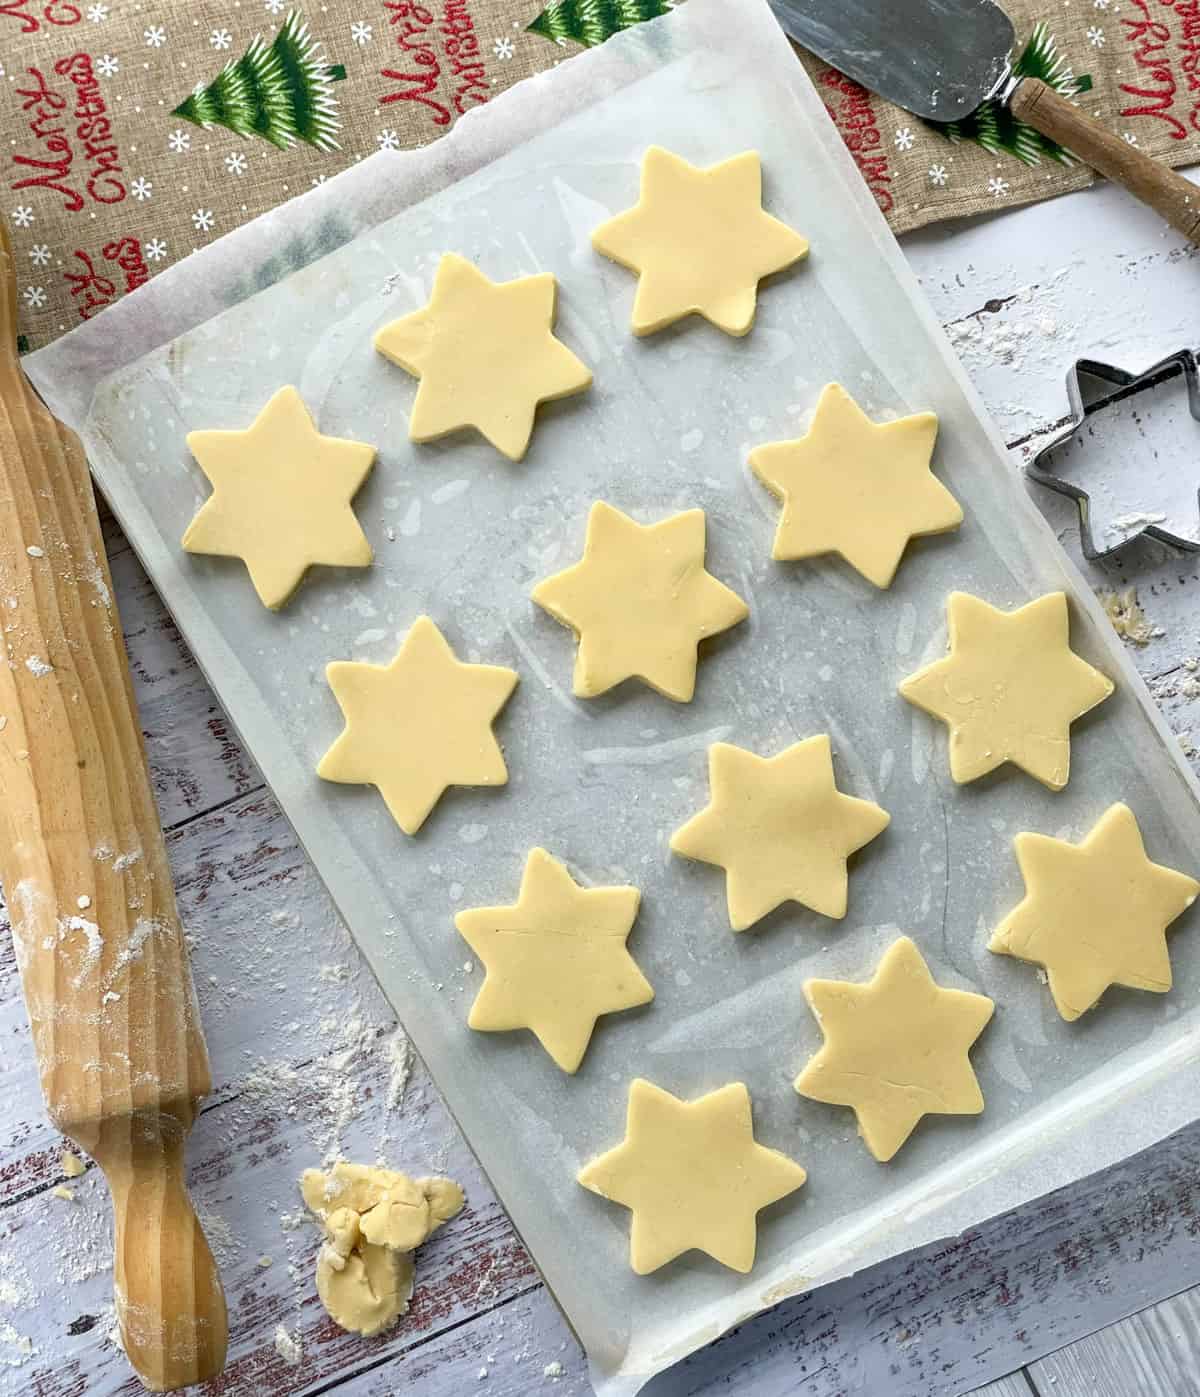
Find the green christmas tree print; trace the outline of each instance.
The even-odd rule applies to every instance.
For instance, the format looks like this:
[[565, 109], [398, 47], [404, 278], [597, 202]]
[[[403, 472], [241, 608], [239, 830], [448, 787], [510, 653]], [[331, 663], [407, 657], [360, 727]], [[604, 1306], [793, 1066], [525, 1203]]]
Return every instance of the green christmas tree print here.
[[[1074, 163], [1074, 157], [1065, 148], [1014, 116], [1007, 107], [989, 98], [972, 113], [958, 121], [947, 123], [926, 122], [929, 127], [953, 142], [970, 140], [994, 155], [1003, 151], [1032, 166], [1040, 163], [1043, 156], [1064, 164]], [[1091, 76], [1075, 77], [1044, 23], [1039, 21], [1012, 68], [1013, 76], [1038, 78], [1068, 100], [1092, 88]]]
[[666, 14], [672, 7], [671, 0], [560, 0], [548, 6], [527, 26], [528, 30], [560, 44], [572, 40], [586, 47], [597, 46], [616, 33], [638, 23]]
[[338, 148], [334, 137], [340, 126], [332, 83], [345, 77], [345, 67], [326, 64], [319, 41], [313, 39], [300, 13], [290, 11], [272, 43], [258, 35], [242, 57], [230, 60], [210, 84], [201, 84], [171, 113], [207, 130], [220, 125], [245, 138], [260, 136], [283, 150], [300, 140], [322, 151]]

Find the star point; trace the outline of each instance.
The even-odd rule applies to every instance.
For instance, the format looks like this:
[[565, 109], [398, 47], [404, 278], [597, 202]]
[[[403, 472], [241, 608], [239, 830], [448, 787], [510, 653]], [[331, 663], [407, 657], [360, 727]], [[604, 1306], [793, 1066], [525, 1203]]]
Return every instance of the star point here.
[[674, 853], [724, 868], [730, 924], [735, 933], [747, 929], [783, 903], [792, 900], [834, 920], [846, 916], [849, 856], [876, 837], [891, 822], [888, 813], [872, 802], [845, 795], [836, 788], [829, 736], [818, 735], [796, 744], [770, 759], [729, 744], [717, 743], [709, 747], [710, 804], [674, 833], [669, 844]]
[[544, 850], [536, 847], [528, 856], [515, 905], [466, 909], [456, 916], [455, 925], [485, 967], [486, 979], [470, 1010], [469, 1027], [482, 1031], [530, 1030], [562, 1071], [573, 1074], [579, 1067], [599, 1017], [651, 1002], [655, 994], [625, 945], [639, 908], [640, 894], [635, 887], [584, 888], [574, 882], [566, 868]]
[[379, 329], [373, 345], [383, 356], [420, 380], [409, 421], [409, 439], [424, 443], [471, 426], [508, 458], [519, 462], [527, 451], [538, 404], [588, 389], [593, 379], [590, 371], [553, 333], [556, 305], [556, 279], [547, 272], [496, 284], [465, 258], [449, 252], [440, 259], [428, 305]]
[[954, 592], [948, 599], [949, 654], [911, 675], [900, 684], [899, 692], [906, 700], [944, 722], [949, 727], [949, 756], [952, 779], [959, 785], [975, 780], [1009, 761], [1054, 791], [1067, 785], [1070, 762], [1070, 724], [1113, 693], [1113, 682], [1070, 649], [1067, 600], [1064, 592], [1052, 592], [1007, 613], [967, 593]]
[[604, 502], [595, 502], [589, 514], [583, 560], [538, 583], [532, 594], [533, 601], [579, 637], [573, 684], [578, 697], [596, 697], [629, 678], [639, 678], [663, 695], [679, 702], [689, 702], [694, 694], [700, 642], [737, 624], [749, 613], [744, 601], [705, 570], [706, 527], [703, 510], [689, 510], [645, 527]]
[[866, 1147], [879, 1162], [890, 1161], [925, 1114], [979, 1114], [985, 1106], [968, 1052], [993, 1015], [994, 1002], [986, 996], [938, 986], [912, 939], [901, 936], [886, 952], [874, 976], [865, 983], [807, 980], [803, 989], [826, 1040], [795, 1081], [795, 1091], [811, 1099], [854, 1109]]
[[884, 423], [873, 423], [841, 384], [829, 384], [822, 391], [810, 429], [801, 439], [764, 444], [751, 450], [748, 461], [757, 477], [783, 504], [771, 555], [777, 560], [806, 559], [834, 552], [875, 586], [888, 588], [911, 538], [956, 530], [963, 518], [962, 509], [950, 491], [932, 474], [930, 463], [938, 429], [937, 415], [927, 411]]
[[690, 1250], [699, 1250], [740, 1273], [750, 1272], [755, 1259], [758, 1211], [798, 1190], [806, 1180], [806, 1171], [780, 1152], [761, 1145], [754, 1139], [750, 1096], [744, 1083], [732, 1083], [688, 1103], [640, 1077], [630, 1084], [625, 1141], [590, 1162], [576, 1177], [584, 1188], [631, 1210], [630, 1263], [636, 1274], [648, 1274]]
[[188, 433], [187, 444], [214, 489], [181, 538], [184, 551], [242, 559], [261, 602], [273, 611], [284, 605], [311, 565], [366, 567], [372, 562], [373, 553], [350, 504], [374, 463], [376, 450], [368, 444], [319, 434], [298, 391], [289, 385], [276, 392], [246, 430], [201, 430]]
[[600, 225], [591, 235], [594, 249], [638, 275], [632, 318], [633, 334], [643, 337], [691, 314], [698, 314], [733, 337], [747, 334], [754, 320], [758, 281], [806, 257], [809, 242], [761, 208], [761, 166], [757, 152], [749, 151], [703, 169], [660, 147], [650, 147], [643, 157], [638, 204]]
[[998, 926], [989, 943], [989, 950], [1042, 966], [1056, 1007], [1063, 1020], [1073, 1021], [1092, 1008], [1113, 984], [1164, 994], [1172, 987], [1172, 974], [1165, 929], [1196, 899], [1200, 883], [1190, 876], [1148, 860], [1135, 814], [1121, 802], [1108, 809], [1079, 845], [1035, 833], [1018, 833], [1013, 844], [1026, 889], [1024, 900]]
[[399, 827], [408, 835], [416, 834], [448, 786], [500, 786], [508, 781], [507, 767], [491, 725], [518, 681], [517, 673], [504, 667], [460, 662], [434, 622], [424, 615], [416, 620], [393, 660], [387, 666], [338, 661], [327, 666], [326, 676], [346, 720], [345, 729], [319, 762], [317, 775], [333, 782], [376, 785]]

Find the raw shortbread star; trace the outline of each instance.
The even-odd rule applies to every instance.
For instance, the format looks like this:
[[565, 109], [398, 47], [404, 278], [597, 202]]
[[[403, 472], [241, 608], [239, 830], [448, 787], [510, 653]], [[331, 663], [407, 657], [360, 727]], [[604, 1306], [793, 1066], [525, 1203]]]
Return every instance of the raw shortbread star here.
[[516, 685], [519, 676], [509, 668], [460, 662], [434, 622], [424, 615], [414, 623], [394, 659], [386, 666], [355, 662], [332, 662], [326, 669], [327, 678], [346, 719], [346, 728], [320, 761], [316, 774], [333, 782], [376, 785], [396, 822], [407, 835], [415, 834], [448, 786], [505, 785], [509, 775], [491, 724]]
[[758, 1144], [753, 1136], [750, 1096], [744, 1083], [732, 1083], [688, 1103], [641, 1078], [630, 1083], [625, 1141], [589, 1163], [577, 1176], [580, 1185], [631, 1210], [630, 1263], [636, 1274], [648, 1274], [690, 1249], [700, 1250], [732, 1269], [745, 1273], [753, 1267], [756, 1248], [756, 1216], [759, 1210], [802, 1187], [807, 1172], [782, 1153]]
[[808, 255], [808, 241], [761, 208], [761, 168], [758, 153], [750, 151], [702, 169], [663, 148], [651, 146], [643, 157], [639, 203], [596, 228], [592, 235], [593, 248], [639, 275], [632, 315], [632, 330], [638, 336], [652, 333], [694, 312], [733, 336], [746, 335], [754, 320], [758, 280], [784, 269]]
[[848, 885], [847, 859], [889, 825], [890, 815], [874, 803], [842, 794], [835, 785], [829, 736], [819, 735], [795, 744], [773, 758], [764, 758], [730, 744], [716, 743], [709, 748], [710, 804], [673, 834], [669, 847], [681, 855], [725, 868], [730, 925], [735, 932], [745, 930], [787, 900], [796, 901], [829, 918], [845, 917]]
[[967, 784], [1009, 761], [1056, 791], [1068, 781], [1070, 757], [1069, 724], [1113, 693], [1113, 681], [1070, 650], [1067, 600], [1063, 592], [1051, 592], [1012, 612], [1004, 612], [967, 593], [955, 592], [948, 599], [949, 654], [908, 677], [898, 686], [901, 696], [949, 725], [949, 764], [954, 782]]
[[275, 393], [247, 430], [205, 430], [188, 433], [186, 442], [214, 490], [183, 534], [182, 545], [186, 552], [242, 558], [259, 597], [268, 608], [277, 609], [285, 603], [311, 564], [364, 567], [372, 563], [372, 550], [349, 503], [370, 471], [377, 451], [370, 445], [319, 434], [296, 388], [286, 386]]
[[420, 380], [409, 423], [409, 437], [423, 443], [472, 426], [509, 459], [522, 460], [529, 443], [537, 404], [585, 390], [592, 383], [591, 371], [551, 332], [555, 317], [556, 283], [552, 274], [543, 273], [496, 284], [463, 257], [448, 252], [439, 261], [430, 302], [423, 308], [382, 327], [373, 339], [376, 350]]
[[749, 611], [742, 599], [705, 570], [705, 516], [701, 509], [685, 511], [653, 525], [642, 526], [609, 504], [596, 502], [589, 513], [583, 560], [543, 581], [532, 591], [533, 600], [579, 637], [573, 684], [576, 696], [593, 698], [631, 677], [638, 677], [667, 697], [684, 703], [694, 695], [699, 641], [723, 631], [745, 618]]
[[925, 412], [878, 424], [871, 421], [841, 384], [824, 387], [809, 431], [801, 439], [764, 444], [751, 451], [748, 461], [757, 476], [784, 504], [771, 555], [778, 560], [804, 559], [835, 552], [878, 588], [889, 587], [910, 538], [957, 529], [963, 517], [961, 507], [946, 487], [931, 474], [930, 462], [938, 427], [936, 414]]
[[641, 894], [633, 887], [582, 888], [575, 883], [564, 866], [537, 847], [528, 856], [516, 905], [467, 909], [456, 915], [455, 926], [485, 966], [486, 978], [467, 1019], [472, 1029], [494, 1031], [529, 1028], [558, 1066], [570, 1074], [578, 1070], [599, 1016], [650, 1002], [655, 996], [625, 946], [638, 909]]
[[1072, 1021], [1095, 1005], [1108, 987], [1117, 985], [1163, 993], [1171, 988], [1173, 978], [1164, 930], [1196, 899], [1200, 884], [1189, 876], [1148, 860], [1136, 818], [1125, 804], [1112, 804], [1079, 845], [1035, 833], [1018, 833], [1014, 845], [1027, 896], [997, 928], [988, 949], [1044, 967], [1055, 1004], [1062, 1018]]
[[984, 1108], [983, 1098], [967, 1053], [992, 1016], [995, 1004], [986, 996], [937, 986], [914, 942], [902, 936], [887, 950], [873, 978], [865, 984], [808, 979], [803, 989], [823, 1032], [825, 1042], [794, 1083], [797, 1092], [814, 1100], [854, 1108], [862, 1137], [875, 1158], [883, 1163], [893, 1157], [925, 1114], [979, 1114]]
[[465, 1202], [461, 1187], [445, 1177], [412, 1179], [397, 1171], [340, 1161], [327, 1174], [315, 1169], [305, 1170], [300, 1180], [302, 1197], [322, 1225], [325, 1239], [317, 1258], [317, 1289], [326, 1310], [342, 1328], [368, 1336], [379, 1334], [406, 1311], [413, 1289], [414, 1263], [411, 1253], [444, 1223], [458, 1214]]

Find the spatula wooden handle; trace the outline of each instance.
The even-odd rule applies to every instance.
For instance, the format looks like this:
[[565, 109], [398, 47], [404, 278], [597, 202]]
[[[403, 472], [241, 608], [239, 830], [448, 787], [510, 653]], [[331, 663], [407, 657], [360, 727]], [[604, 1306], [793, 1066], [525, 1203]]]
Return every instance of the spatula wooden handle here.
[[1017, 86], [1008, 103], [1014, 115], [1061, 145], [1099, 173], [1122, 186], [1162, 216], [1174, 228], [1193, 242], [1200, 241], [1200, 188], [1115, 135], [1040, 80], [1026, 77]]
[[116, 1210], [115, 1302], [127, 1353], [145, 1386], [158, 1392], [205, 1380], [222, 1370], [227, 1340], [226, 1309], [216, 1268], [183, 1186], [183, 1142], [211, 1081], [196, 1005], [86, 462], [78, 440], [52, 417], [29, 387], [17, 359], [14, 267], [8, 237], [0, 221], [0, 572], [0, 867], [44, 1095], [56, 1126], [94, 1157], [108, 1179]]

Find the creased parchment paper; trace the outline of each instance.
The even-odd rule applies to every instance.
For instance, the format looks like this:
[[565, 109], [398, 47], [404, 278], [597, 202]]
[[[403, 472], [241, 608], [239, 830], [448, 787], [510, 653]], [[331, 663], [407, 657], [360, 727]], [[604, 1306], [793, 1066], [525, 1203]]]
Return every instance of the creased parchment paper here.
[[[516, 89], [425, 152], [373, 159], [182, 265], [27, 363], [49, 404], [82, 432], [98, 480], [320, 871], [589, 1354], [598, 1392], [623, 1394], [749, 1314], [786, 1296], [973, 1223], [1133, 1152], [1193, 1118], [1200, 1095], [1200, 930], [1188, 913], [1171, 936], [1177, 984], [1169, 997], [1112, 991], [1098, 1012], [1064, 1025], [1033, 969], [985, 951], [986, 932], [1022, 895], [1010, 839], [1022, 828], [1079, 838], [1114, 799], [1133, 805], [1154, 859], [1194, 872], [1200, 862], [1198, 794], [1111, 629], [1027, 498], [811, 88], [761, 0], [690, 0], [688, 5]], [[694, 1253], [645, 1278], [627, 1266], [628, 1215], [574, 1184], [581, 1163], [622, 1136], [628, 1079], [640, 1074], [685, 1097], [739, 1079], [751, 1088], [758, 1136], [808, 1168], [808, 1186], [761, 1216], [758, 1265], [744, 1278]], [[708, 511], [710, 569], [749, 601], [751, 618], [706, 651], [694, 703], [680, 707], [637, 685], [587, 703], [571, 698], [572, 637], [529, 603], [530, 586], [580, 555], [588, 506], [600, 497], [648, 521], [694, 505]], [[282, 384], [297, 384], [325, 432], [378, 443], [381, 458], [357, 505], [378, 557], [371, 570], [314, 575], [279, 615], [260, 607], [238, 562], [184, 556], [177, 541], [208, 490], [183, 441], [190, 428], [243, 427]], [[941, 982], [991, 994], [999, 1009], [974, 1055], [987, 1104], [983, 1117], [928, 1119], [889, 1167], [876, 1164], [855, 1136], [851, 1113], [797, 1098], [790, 1081], [821, 1040], [799, 988], [807, 975], [864, 979], [900, 928], [914, 936]], [[1009, 607], [1055, 587], [1071, 592], [1074, 646], [1118, 681], [1117, 694], [1075, 728], [1071, 784], [1056, 796], [1014, 770], [961, 790], [949, 782], [943, 731], [896, 697], [897, 680], [945, 648], [944, 597], [957, 586]], [[528, 457], [516, 466], [470, 436], [414, 447], [405, 434], [415, 383], [371, 350], [374, 329], [425, 302], [440, 253], [466, 254], [496, 279], [549, 270], [561, 280], [559, 334], [596, 372], [591, 393], [543, 409]], [[936, 467], [967, 509], [962, 531], [915, 545], [890, 592], [878, 592], [837, 562], [782, 566], [769, 561], [777, 508], [744, 467], [750, 445], [799, 433], [823, 383], [836, 377], [876, 416], [933, 408], [942, 420]], [[542, 843], [586, 880], [636, 882], [644, 901], [630, 946], [658, 993], [653, 1006], [603, 1020], [578, 1077], [564, 1077], [527, 1034], [472, 1034], [464, 1020], [482, 978], [451, 922], [457, 907], [513, 900], [527, 850]], [[627, 331], [633, 279], [589, 250], [590, 230], [636, 197], [639, 158], [651, 140], [705, 163], [751, 147], [763, 153], [768, 208], [812, 239], [811, 259], [765, 288], [753, 333], [736, 341], [697, 321], [639, 342]], [[499, 724], [512, 775], [504, 790], [451, 792], [415, 839], [403, 838], [373, 790], [322, 784], [313, 768], [342, 725], [322, 670], [332, 658], [384, 662], [421, 611], [434, 615], [462, 656], [516, 667], [522, 682]], [[722, 738], [768, 754], [818, 731], [832, 734], [842, 788], [883, 804], [894, 822], [853, 864], [849, 917], [837, 924], [793, 906], [738, 938], [727, 929], [721, 873], [668, 855], [668, 834], [707, 801], [706, 746]], [[320, 238], [345, 245], [282, 280], [288, 240]]]

